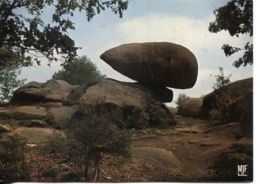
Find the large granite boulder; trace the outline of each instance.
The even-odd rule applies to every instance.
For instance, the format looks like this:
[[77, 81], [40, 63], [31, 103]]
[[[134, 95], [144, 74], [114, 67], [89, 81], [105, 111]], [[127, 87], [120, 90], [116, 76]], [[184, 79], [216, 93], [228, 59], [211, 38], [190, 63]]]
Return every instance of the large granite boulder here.
[[16, 90], [11, 100], [12, 103], [20, 103], [25, 104], [41, 102], [64, 102], [70, 94], [73, 89], [77, 87], [78, 86], [73, 86], [64, 81], [60, 80], [50, 80], [45, 83], [33, 82], [31, 82]]
[[236, 99], [232, 103], [230, 106], [229, 111], [230, 113], [233, 117], [233, 119], [239, 118], [238, 120], [243, 131], [243, 135], [247, 137], [253, 137], [253, 91], [251, 90], [246, 93], [247, 94], [242, 95]]
[[212, 92], [204, 97], [203, 102], [201, 109], [201, 115], [206, 118], [210, 118], [213, 112], [217, 113], [220, 118], [221, 122], [239, 122], [241, 126], [243, 135], [248, 137], [252, 137], [253, 117], [253, 78], [249, 78], [234, 82], [228, 85]]
[[[253, 90], [253, 81], [252, 77], [247, 79], [243, 79], [243, 80], [236, 81], [226, 86], [214, 91], [203, 98], [203, 102], [201, 110], [202, 114], [201, 113], [202, 116], [207, 118], [210, 116], [210, 112], [213, 110], [218, 110], [223, 109], [225, 105], [226, 106], [224, 110], [226, 110], [226, 112], [230, 110], [230, 105], [234, 103], [237, 99], [248, 94], [249, 92]], [[230, 121], [237, 121], [239, 118], [239, 114], [241, 113], [236, 114], [232, 113], [227, 116], [230, 118]], [[235, 108], [234, 106], [231, 108]], [[237, 105], [239, 105], [238, 102]]]
[[[156, 95], [149, 89], [137, 83], [133, 83], [121, 82], [115, 80], [109, 79], [103, 79], [96, 84], [87, 88], [85, 92], [80, 99], [81, 106], [85, 109], [94, 109], [93, 115], [104, 116], [107, 120], [115, 123], [120, 126], [122, 125], [128, 128], [144, 128], [150, 125], [160, 127], [164, 127], [175, 124], [174, 119], [169, 111], [161, 102], [156, 99]], [[80, 112], [76, 114], [76, 118], [81, 116]]]
[[175, 88], [184, 89], [193, 87], [197, 79], [198, 71], [198, 65], [195, 56], [186, 48], [182, 46], [173, 43], [163, 42], [151, 42], [149, 43], [133, 43], [121, 45], [117, 47], [110, 49], [103, 53], [100, 57], [113, 68], [124, 75], [142, 83], [149, 86], [164, 86]]
[[81, 96], [80, 101], [81, 103], [86, 104], [90, 104], [111, 103], [115, 104], [118, 106], [125, 106], [123, 105], [142, 107], [148, 104], [152, 103], [156, 101], [152, 91], [139, 84], [135, 83], [122, 82], [111, 79], [106, 79], [102, 80], [96, 84], [86, 89], [85, 93]]

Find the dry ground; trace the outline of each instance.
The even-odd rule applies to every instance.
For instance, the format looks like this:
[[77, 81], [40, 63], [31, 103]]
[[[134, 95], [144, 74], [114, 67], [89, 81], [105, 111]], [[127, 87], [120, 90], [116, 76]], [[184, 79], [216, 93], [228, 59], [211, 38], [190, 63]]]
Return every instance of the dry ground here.
[[[239, 123], [231, 123], [223, 125], [215, 126], [211, 122], [192, 118], [183, 117], [177, 115], [175, 120], [179, 123], [175, 127], [168, 129], [157, 129], [135, 130], [132, 139], [129, 158], [120, 157], [116, 157], [108, 155], [103, 156], [101, 168], [102, 181], [116, 182], [139, 181], [192, 181], [209, 180], [214, 174], [212, 167], [219, 155], [235, 143], [243, 141], [251, 144], [253, 140], [244, 138], [240, 139]], [[36, 152], [36, 147], [29, 147], [27, 155], [27, 162], [33, 166], [31, 173], [32, 180], [37, 181], [60, 181], [55, 175], [49, 178], [40, 175], [53, 164], [62, 163], [62, 160], [58, 157], [53, 158], [51, 155], [42, 155]], [[16, 132], [27, 138], [29, 146], [33, 144], [37, 144], [50, 136], [52, 131], [46, 128], [17, 128]], [[236, 167], [233, 172], [237, 172]]]

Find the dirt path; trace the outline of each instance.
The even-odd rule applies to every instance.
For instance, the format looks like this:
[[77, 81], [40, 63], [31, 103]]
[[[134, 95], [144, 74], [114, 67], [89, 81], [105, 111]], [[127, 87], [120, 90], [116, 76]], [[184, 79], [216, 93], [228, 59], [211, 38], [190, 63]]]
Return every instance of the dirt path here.
[[[211, 122], [193, 118], [189, 118], [180, 116], [176, 116], [177, 126], [169, 129], [151, 129], [135, 131], [132, 140], [130, 151], [131, 157], [127, 158], [115, 156], [104, 155], [102, 162], [101, 169], [102, 180], [114, 182], [153, 181], [199, 181], [204, 180], [210, 177], [212, 171], [211, 167], [216, 161], [217, 156], [237, 141], [240, 133], [238, 123], [231, 123], [213, 127]], [[52, 135], [52, 130], [47, 128], [20, 128], [15, 131], [28, 139], [30, 143], [35, 143], [43, 141]], [[51, 165], [55, 164], [55, 160], [48, 155], [38, 155], [37, 157], [32, 149], [29, 154], [34, 158], [30, 160], [38, 166], [42, 166], [42, 171]], [[33, 174], [38, 177], [37, 181], [56, 181], [51, 178], [47, 179], [40, 176], [41, 171], [37, 170]]]
[[[234, 131], [240, 126], [236, 123], [231, 123], [227, 125], [212, 127], [210, 126], [210, 122], [196, 119], [192, 118], [185, 118], [181, 116], [176, 117], [177, 122], [179, 122], [177, 126], [171, 129], [163, 130], [160, 132], [151, 133], [150, 135], [136, 136], [133, 140], [132, 147], [145, 147], [158, 148], [163, 150], [170, 151], [177, 159], [179, 163], [181, 163], [179, 171], [185, 175], [180, 177], [186, 177], [193, 178], [193, 180], [198, 180], [201, 178], [206, 178], [211, 172], [210, 168], [215, 161], [215, 157], [221, 152], [237, 141], [237, 136], [238, 132]], [[144, 158], [149, 155], [143, 155]]]

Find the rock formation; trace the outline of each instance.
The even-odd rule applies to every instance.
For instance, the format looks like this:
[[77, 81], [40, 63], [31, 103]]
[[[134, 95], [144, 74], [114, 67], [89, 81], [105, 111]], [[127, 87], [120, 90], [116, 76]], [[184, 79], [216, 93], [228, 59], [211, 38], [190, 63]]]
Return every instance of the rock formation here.
[[[122, 121], [117, 124], [122, 124], [129, 128], [144, 128], [147, 126], [151, 126], [164, 127], [175, 124], [175, 120], [167, 108], [158, 100], [158, 96], [149, 89], [137, 83], [122, 82], [111, 79], [104, 79], [99, 82], [93, 85], [86, 89], [85, 93], [80, 98], [81, 107], [88, 108], [94, 108], [97, 114], [105, 115], [108, 120], [116, 122], [120, 119]], [[117, 116], [116, 118], [112, 116]]]
[[21, 102], [25, 103], [46, 102], [64, 102], [73, 89], [77, 87], [78, 86], [73, 86], [64, 81], [60, 80], [50, 80], [45, 83], [33, 82], [31, 82], [15, 91], [12, 99], [12, 103], [17, 103]]
[[172, 101], [173, 93], [168, 87], [180, 88], [182, 89], [192, 87], [195, 83], [197, 78], [198, 68], [196, 59], [192, 53], [184, 47], [176, 44], [164, 42], [165, 43], [135, 43], [123, 45], [109, 50], [100, 57], [118, 71], [133, 79], [139, 81], [133, 83], [116, 81], [111, 79], [104, 79], [98, 82], [89, 85], [75, 86], [61, 80], [50, 80], [44, 83], [35, 82], [31, 82], [20, 88], [15, 91], [9, 106], [4, 107], [0, 107], [0, 121], [11, 119], [17, 121], [20, 125], [27, 126], [43, 126], [62, 127], [69, 122], [73, 122], [74, 114], [80, 113], [81, 108], [88, 109], [94, 109], [96, 114], [100, 114], [109, 120], [117, 122], [125, 127], [132, 128], [143, 128], [150, 126], [164, 127], [176, 124], [172, 115], [163, 103]]
[[180, 45], [175, 44], [166, 42], [152, 42], [148, 43], [133, 43], [121, 45], [117, 47], [110, 49], [102, 54], [101, 58], [113, 68], [124, 75], [139, 82], [149, 86], [169, 87], [183, 89], [189, 88], [193, 87], [197, 79], [198, 71], [198, 67], [196, 59], [194, 55], [186, 48]]
[[12, 121], [14, 120], [18, 122], [21, 126], [29, 126], [27, 127], [36, 126], [46, 126], [61, 127], [69, 120], [71, 116], [76, 110], [77, 106], [69, 103], [71, 93], [80, 86], [71, 85], [64, 81], [60, 80], [50, 80], [45, 83], [31, 82], [23, 86], [15, 91], [10, 103], [8, 106], [0, 107], [0, 121], [4, 121], [8, 120]]
[[201, 109], [201, 115], [206, 118], [210, 117], [212, 112], [218, 113], [221, 119], [226, 122], [239, 122], [243, 130], [244, 135], [249, 137], [252, 136], [253, 124], [253, 78], [248, 78], [231, 83], [227, 86], [226, 86], [214, 91], [203, 98], [203, 103]]
[[[115, 113], [119, 117], [112, 117], [123, 123], [125, 127], [134, 128], [144, 128], [150, 124], [154, 125], [157, 120], [157, 126], [163, 127], [175, 124], [174, 118], [165, 106], [161, 103], [162, 97], [148, 88], [137, 83], [122, 82], [111, 79], [104, 79], [89, 86], [74, 86], [60, 80], [50, 80], [45, 83], [31, 82], [16, 90], [10, 103], [8, 106], [0, 107], [0, 121], [18, 122], [19, 125], [29, 127], [35, 126], [40, 127], [53, 126], [51, 127], [59, 128], [63, 127], [70, 121], [72, 116], [82, 107], [87, 109], [94, 107], [98, 112], [94, 113], [108, 114], [107, 118], [111, 118]], [[153, 113], [157, 111], [161, 113], [159, 114]]]

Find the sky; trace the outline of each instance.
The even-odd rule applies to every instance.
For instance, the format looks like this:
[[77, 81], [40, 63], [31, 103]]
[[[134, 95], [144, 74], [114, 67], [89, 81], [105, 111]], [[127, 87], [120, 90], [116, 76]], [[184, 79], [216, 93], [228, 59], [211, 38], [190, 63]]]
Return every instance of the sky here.
[[[75, 40], [76, 45], [82, 47], [77, 54], [82, 55], [87, 55], [96, 65], [98, 69], [103, 74], [110, 78], [113, 78], [122, 81], [134, 81], [117, 72], [104, 62], [99, 57], [103, 52], [111, 48], [122, 44], [136, 42], [170, 42], [182, 45], [192, 51], [197, 59], [199, 68], [199, 72], [197, 82], [193, 88], [184, 90], [172, 89], [174, 94], [173, 102], [166, 105], [175, 106], [174, 102], [180, 93], [185, 94], [191, 97], [200, 97], [207, 94], [212, 91], [212, 87], [215, 79], [212, 75], [219, 75], [219, 67], [223, 67], [226, 75], [232, 74], [231, 81], [235, 81], [253, 76], [253, 67], [251, 66], [236, 68], [232, 65], [233, 61], [240, 57], [241, 53], [236, 54], [231, 57], [226, 57], [221, 47], [224, 43], [228, 43], [234, 46], [241, 47], [248, 41], [253, 39], [246, 35], [238, 38], [230, 36], [228, 32], [223, 31], [216, 34], [208, 32], [209, 23], [214, 20], [214, 16], [213, 11], [217, 8], [226, 4], [227, 0], [130, 0], [128, 9], [124, 13], [123, 18], [120, 18], [109, 10], [107, 10], [96, 16], [89, 22], [87, 20], [84, 14], [76, 13], [72, 20], [75, 21], [75, 30], [69, 32], [70, 36]], [[40, 67], [23, 68], [21, 73], [20, 78], [26, 78], [27, 82], [34, 81], [44, 82], [52, 77], [53, 73], [61, 69], [60, 63], [53, 63], [50, 67], [43, 63]]]

